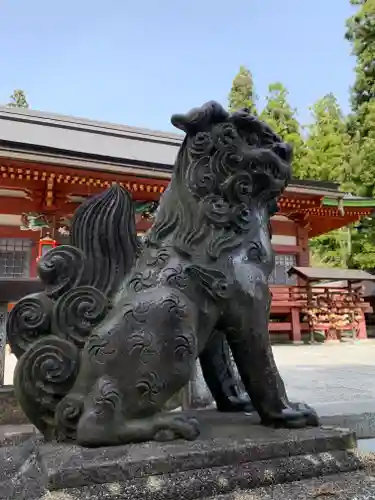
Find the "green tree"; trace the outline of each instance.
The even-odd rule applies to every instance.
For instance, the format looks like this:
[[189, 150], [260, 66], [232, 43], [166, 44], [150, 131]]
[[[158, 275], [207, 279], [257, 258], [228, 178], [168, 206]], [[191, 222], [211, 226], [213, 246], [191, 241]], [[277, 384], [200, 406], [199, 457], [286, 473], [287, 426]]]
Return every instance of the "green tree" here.
[[261, 114], [261, 118], [271, 126], [282, 138], [286, 142], [292, 145], [294, 154], [293, 165], [293, 176], [296, 178], [306, 178], [306, 172], [304, 171], [306, 163], [303, 160], [306, 154], [306, 148], [304, 140], [301, 133], [301, 128], [296, 116], [296, 110], [292, 108], [288, 100], [289, 95], [287, 90], [281, 83], [277, 82], [269, 85], [268, 94], [266, 98], [266, 105]]
[[254, 85], [252, 76], [250, 71], [244, 66], [240, 66], [240, 70], [233, 80], [231, 89], [228, 98], [229, 111], [233, 112], [239, 109], [244, 108], [248, 108], [252, 113], [256, 114], [256, 95], [254, 89]]
[[325, 181], [344, 182], [347, 178], [346, 174], [351, 150], [351, 143], [349, 134], [347, 133], [346, 120], [338, 103], [337, 100], [333, 94], [329, 94], [317, 101], [311, 109], [313, 120], [311, 124], [307, 126], [308, 135], [306, 139], [307, 153], [304, 159], [303, 175], [307, 178]]
[[[352, 141], [352, 150], [350, 160], [346, 174], [347, 179], [355, 189], [356, 193], [362, 196], [375, 197], [375, 99], [366, 106], [366, 115], [362, 115], [360, 119], [357, 119], [359, 115], [354, 114], [350, 116], [348, 123], [348, 128]], [[363, 119], [364, 127], [360, 126]]]
[[29, 105], [24, 91], [19, 89], [16, 89], [10, 97], [10, 101], [7, 105], [7, 107], [13, 107], [29, 108]]
[[351, 42], [353, 55], [356, 57], [357, 62], [355, 70], [356, 77], [352, 90], [352, 108], [358, 122], [362, 129], [362, 134], [367, 135], [369, 122], [366, 126], [367, 116], [369, 112], [369, 107], [375, 98], [375, 0], [350, 0], [350, 3], [357, 8], [353, 16], [348, 19], [347, 26], [346, 38]]
[[348, 130], [356, 146], [351, 159], [351, 163], [348, 175], [357, 187], [357, 193], [366, 196], [375, 196], [375, 190], [375, 0], [350, 0], [351, 4], [356, 7], [355, 13], [348, 19], [346, 37], [351, 42], [352, 52], [356, 59], [355, 74], [355, 80], [351, 94], [352, 112], [348, 121]]
[[352, 236], [352, 252], [349, 258], [348, 267], [369, 270], [375, 269], [375, 250], [374, 243], [375, 245], [374, 222], [372, 221], [368, 223], [369, 228], [359, 231], [353, 231]]
[[310, 240], [309, 244], [311, 253], [311, 265], [314, 267], [337, 267], [342, 268], [347, 267], [350, 257], [350, 247], [351, 235], [349, 228], [342, 228], [316, 237]]
[[[354, 186], [358, 195], [375, 197], [375, 0], [350, 0], [351, 4], [356, 8], [355, 13], [348, 19], [346, 37], [351, 42], [352, 52], [356, 59], [355, 74], [355, 80], [351, 94], [352, 113], [348, 120], [348, 131], [352, 140], [352, 148], [350, 160], [346, 173], [346, 182]], [[367, 220], [363, 225], [365, 230], [353, 234], [353, 251], [351, 257], [351, 265], [367, 269], [375, 269], [375, 220]]]

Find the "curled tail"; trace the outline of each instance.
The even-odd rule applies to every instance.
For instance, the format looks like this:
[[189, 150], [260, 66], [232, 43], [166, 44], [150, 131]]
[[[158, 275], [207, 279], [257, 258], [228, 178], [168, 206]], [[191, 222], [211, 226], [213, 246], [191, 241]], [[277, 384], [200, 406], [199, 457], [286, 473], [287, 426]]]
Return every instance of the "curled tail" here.
[[111, 299], [130, 270], [140, 249], [135, 227], [135, 217], [130, 193], [116, 183], [106, 191], [86, 200], [75, 212], [71, 232], [71, 244], [59, 246], [49, 251], [38, 263], [38, 273], [41, 280], [46, 286], [45, 291], [27, 296], [17, 302], [10, 313], [7, 324], [7, 337], [13, 352], [19, 360], [14, 379], [15, 392], [23, 410], [32, 423], [49, 439], [55, 437], [55, 411], [58, 404], [72, 388], [79, 370], [80, 353], [91, 331], [107, 316]]
[[76, 211], [73, 220], [71, 234], [71, 245], [81, 250], [85, 257], [85, 274], [86, 284], [95, 287], [108, 297], [112, 297], [116, 292], [119, 285], [131, 268], [140, 248], [136, 232], [135, 217], [132, 200], [130, 194], [118, 184], [114, 184], [111, 188], [102, 193], [85, 201]]

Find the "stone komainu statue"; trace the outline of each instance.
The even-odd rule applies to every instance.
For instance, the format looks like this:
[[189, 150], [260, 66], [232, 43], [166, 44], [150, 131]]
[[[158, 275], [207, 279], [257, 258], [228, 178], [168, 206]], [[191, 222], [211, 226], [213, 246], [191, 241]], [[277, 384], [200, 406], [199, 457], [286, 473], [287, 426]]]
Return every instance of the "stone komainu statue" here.
[[39, 274], [46, 286], [45, 292], [23, 298], [14, 307], [8, 321], [8, 339], [19, 361], [15, 375], [16, 394], [26, 414], [48, 439], [71, 440], [87, 446], [113, 445], [130, 442], [181, 438], [194, 439], [199, 433], [198, 421], [182, 414], [160, 412], [166, 402], [188, 382], [196, 360], [200, 358], [204, 375], [220, 410], [243, 410], [248, 401], [239, 399], [223, 349], [223, 338], [228, 342], [244, 386], [264, 425], [299, 427], [319, 424], [315, 412], [306, 405], [289, 402], [272, 354], [268, 331], [269, 310], [271, 299], [267, 281], [275, 263], [271, 245], [270, 216], [276, 211], [276, 199], [284, 189], [290, 176], [291, 149], [265, 124], [244, 110], [229, 115], [218, 103], [211, 102], [185, 115], [174, 115], [171, 122], [186, 133], [176, 160], [171, 182], [161, 199], [154, 223], [145, 238], [141, 250], [136, 234], [131, 198], [126, 191], [117, 185], [83, 204], [76, 212], [72, 229], [72, 245], [53, 248], [39, 263]]

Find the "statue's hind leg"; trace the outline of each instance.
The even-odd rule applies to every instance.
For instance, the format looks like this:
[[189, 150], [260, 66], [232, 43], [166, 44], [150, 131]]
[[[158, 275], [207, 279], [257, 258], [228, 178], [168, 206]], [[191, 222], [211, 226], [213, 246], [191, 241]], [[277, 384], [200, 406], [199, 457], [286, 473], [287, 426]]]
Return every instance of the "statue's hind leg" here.
[[177, 439], [194, 440], [199, 434], [199, 425], [196, 419], [171, 413], [162, 414], [158, 413], [141, 418], [125, 419], [123, 415], [122, 399], [114, 381], [106, 377], [101, 377], [97, 382], [84, 412], [79, 422], [77, 430], [77, 441], [81, 446], [93, 447], [114, 445], [155, 440], [156, 441], [165, 441]]
[[254, 297], [244, 296], [242, 301], [238, 300], [232, 308], [225, 314], [227, 322], [227, 336], [232, 352], [243, 382], [254, 406], [261, 418], [263, 424], [284, 427], [295, 427], [315, 426], [319, 424], [318, 418], [314, 410], [306, 405], [295, 403], [291, 404], [288, 400], [284, 384], [280, 376], [274, 359], [269, 337], [268, 326], [270, 300], [268, 288], [265, 284]]
[[247, 395], [242, 395], [238, 383], [231, 365], [228, 347], [225, 342], [225, 332], [221, 329], [217, 329], [209, 340], [204, 349], [200, 355], [200, 360], [203, 376], [208, 387], [216, 403], [218, 411], [225, 412], [250, 412], [255, 410]]

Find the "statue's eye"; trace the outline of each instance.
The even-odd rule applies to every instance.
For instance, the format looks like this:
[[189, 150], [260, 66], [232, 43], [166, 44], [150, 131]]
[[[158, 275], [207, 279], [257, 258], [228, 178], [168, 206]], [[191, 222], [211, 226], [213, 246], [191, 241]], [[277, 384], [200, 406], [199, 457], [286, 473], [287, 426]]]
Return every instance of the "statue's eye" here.
[[259, 136], [255, 133], [251, 133], [247, 135], [246, 140], [249, 145], [254, 146], [252, 145], [257, 145], [259, 142]]

